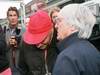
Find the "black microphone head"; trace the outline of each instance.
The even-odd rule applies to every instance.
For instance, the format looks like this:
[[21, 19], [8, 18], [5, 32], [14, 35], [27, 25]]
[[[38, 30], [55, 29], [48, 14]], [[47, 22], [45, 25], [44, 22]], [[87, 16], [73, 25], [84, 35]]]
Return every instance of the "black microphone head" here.
[[16, 34], [19, 35], [21, 30], [21, 29], [16, 28]]

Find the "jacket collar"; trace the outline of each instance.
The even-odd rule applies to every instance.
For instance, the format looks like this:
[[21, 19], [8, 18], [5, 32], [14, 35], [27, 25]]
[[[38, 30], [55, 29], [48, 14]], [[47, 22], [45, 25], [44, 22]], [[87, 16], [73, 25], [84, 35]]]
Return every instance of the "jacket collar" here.
[[82, 39], [78, 38], [78, 32], [77, 32], [75, 33], [74, 33], [60, 42], [59, 42], [57, 46], [60, 51], [64, 50], [66, 48], [76, 42]]
[[[7, 31], [11, 30], [11, 29], [10, 25], [7, 25], [6, 28], [6, 30], [9, 30]], [[19, 25], [15, 25], [17, 26], [12, 29], [16, 29], [16, 28], [19, 29], [18, 26]]]

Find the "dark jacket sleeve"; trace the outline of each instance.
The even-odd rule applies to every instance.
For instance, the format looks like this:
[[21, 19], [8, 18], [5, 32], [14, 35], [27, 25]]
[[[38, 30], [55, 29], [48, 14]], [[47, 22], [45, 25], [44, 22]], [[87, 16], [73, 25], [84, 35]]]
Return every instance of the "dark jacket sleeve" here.
[[9, 66], [9, 65], [6, 55], [6, 47], [7, 49], [6, 45], [5, 38], [3, 33], [0, 33], [0, 72], [1, 72], [8, 68]]

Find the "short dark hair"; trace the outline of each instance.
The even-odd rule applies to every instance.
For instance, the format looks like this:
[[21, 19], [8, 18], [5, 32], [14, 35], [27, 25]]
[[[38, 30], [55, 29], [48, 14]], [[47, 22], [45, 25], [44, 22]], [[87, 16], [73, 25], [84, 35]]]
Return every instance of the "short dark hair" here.
[[7, 12], [7, 16], [9, 16], [9, 11], [15, 11], [18, 17], [19, 17], [19, 12], [16, 7], [9, 7]]

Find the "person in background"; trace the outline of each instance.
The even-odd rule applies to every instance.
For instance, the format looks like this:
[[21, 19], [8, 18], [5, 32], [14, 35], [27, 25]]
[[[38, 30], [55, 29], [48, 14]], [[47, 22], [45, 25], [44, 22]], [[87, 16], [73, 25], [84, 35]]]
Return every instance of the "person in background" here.
[[25, 21], [25, 28], [27, 29], [30, 19], [31, 18], [26, 18]]
[[9, 63], [7, 59], [6, 52], [7, 44], [6, 46], [6, 41], [5, 40], [3, 31], [1, 25], [0, 26], [0, 75], [12, 75], [11, 70], [10, 66], [9, 68]]
[[91, 36], [92, 30], [95, 24], [96, 20], [95, 16], [92, 13], [89, 9], [89, 8], [80, 4], [70, 4], [63, 7], [58, 14], [58, 16], [56, 18], [56, 24], [55, 26], [57, 30], [57, 39], [61, 41], [58, 44], [58, 48], [60, 52], [60, 53], [57, 58], [53, 71], [53, 74], [51, 75], [100, 75], [100, 53], [98, 51], [87, 39]]
[[56, 38], [52, 22], [50, 18], [48, 13], [46, 11], [42, 10], [38, 10], [37, 12], [30, 16], [30, 19], [29, 24], [25, 33], [24, 32], [22, 39], [23, 37], [23, 40], [21, 45], [21, 49], [20, 56], [19, 67], [21, 68], [20, 72], [21, 70], [22, 75], [51, 75], [53, 67], [54, 64], [58, 53], [57, 52], [56, 42], [55, 40]]
[[30, 19], [31, 18], [26, 18], [25, 23], [26, 21], [26, 28], [28, 26]]
[[53, 23], [55, 22], [55, 18], [56, 18], [60, 10], [60, 8], [58, 7], [54, 7], [50, 9], [49, 13]]
[[[50, 9], [49, 14], [53, 23], [55, 33], [56, 33], [55, 35], [57, 36], [57, 31], [55, 28], [55, 19], [57, 16], [60, 10], [60, 8], [58, 7], [54, 7]], [[56, 43], [59, 41], [56, 39], [57, 42]], [[59, 51], [58, 52], [59, 54]]]
[[35, 12], [37, 12], [39, 10], [45, 10], [45, 9], [47, 5], [45, 2], [46, 1], [40, 0], [38, 0], [34, 3], [32, 11], [33, 10]]
[[14, 69], [18, 67], [17, 65], [18, 61], [19, 51], [19, 45], [21, 38], [22, 33], [21, 35], [22, 32], [21, 29], [20, 30], [18, 20], [19, 16], [19, 12], [16, 7], [9, 7], [7, 11], [7, 13], [8, 25], [4, 26], [5, 40], [6, 38], [7, 48], [7, 56], [10, 63], [10, 67], [12, 68], [12, 73], [14, 70]]

